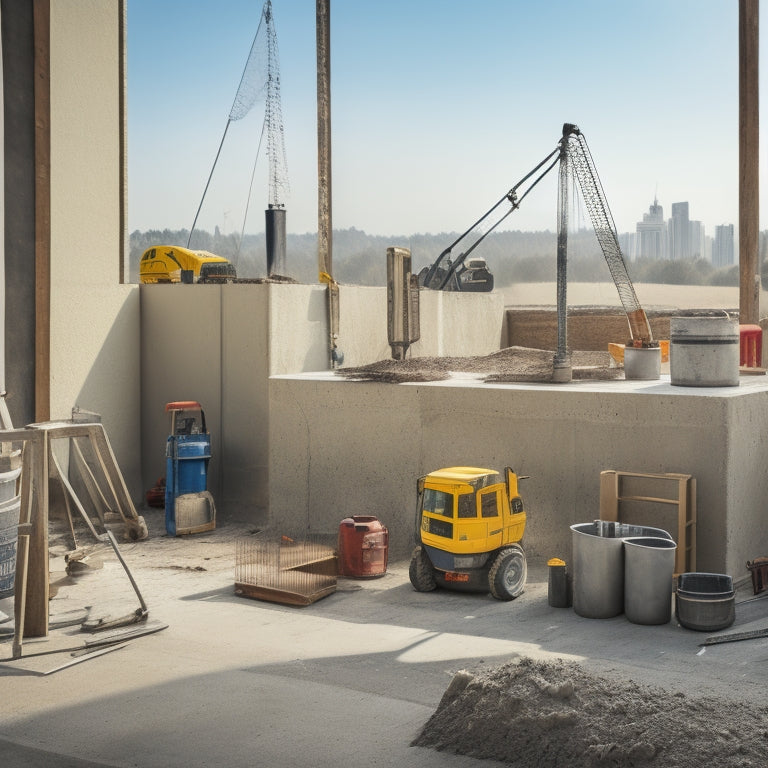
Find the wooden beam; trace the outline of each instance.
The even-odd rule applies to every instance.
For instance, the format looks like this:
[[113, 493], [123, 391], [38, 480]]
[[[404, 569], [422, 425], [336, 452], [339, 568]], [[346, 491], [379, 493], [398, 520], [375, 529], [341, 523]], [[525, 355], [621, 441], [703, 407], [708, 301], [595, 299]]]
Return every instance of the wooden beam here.
[[50, 0], [33, 0], [34, 52], [35, 172], [35, 411], [35, 421], [47, 421], [50, 417], [50, 253], [51, 191], [50, 182], [51, 160], [50, 127]]
[[759, 320], [759, 157], [759, 91], [758, 87], [759, 33], [759, 0], [739, 0], [739, 218], [740, 324], [757, 324]]

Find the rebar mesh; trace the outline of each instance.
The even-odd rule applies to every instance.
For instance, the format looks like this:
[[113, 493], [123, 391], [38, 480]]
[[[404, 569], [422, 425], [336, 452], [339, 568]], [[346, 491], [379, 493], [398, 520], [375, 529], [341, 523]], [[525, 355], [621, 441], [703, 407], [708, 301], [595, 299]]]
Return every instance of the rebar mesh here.
[[326, 543], [310, 540], [296, 541], [287, 537], [261, 533], [256, 535], [244, 536], [236, 538], [235, 567], [235, 586], [238, 593], [259, 599], [291, 604], [306, 605], [332, 593], [336, 589], [338, 568], [335, 550]]

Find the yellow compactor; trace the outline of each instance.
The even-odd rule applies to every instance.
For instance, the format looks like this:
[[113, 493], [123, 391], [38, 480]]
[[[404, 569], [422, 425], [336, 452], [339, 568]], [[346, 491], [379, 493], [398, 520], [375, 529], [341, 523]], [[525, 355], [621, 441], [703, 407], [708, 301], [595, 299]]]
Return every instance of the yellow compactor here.
[[522, 541], [526, 523], [526, 513], [518, 488], [518, 476], [507, 466], [504, 477], [496, 470], [473, 467], [451, 467], [432, 472], [417, 481], [418, 505], [415, 536], [417, 543], [412, 555], [409, 570], [410, 581], [417, 591], [426, 592], [442, 587], [467, 591], [489, 592], [498, 600], [512, 600], [523, 592], [527, 576], [527, 563]]

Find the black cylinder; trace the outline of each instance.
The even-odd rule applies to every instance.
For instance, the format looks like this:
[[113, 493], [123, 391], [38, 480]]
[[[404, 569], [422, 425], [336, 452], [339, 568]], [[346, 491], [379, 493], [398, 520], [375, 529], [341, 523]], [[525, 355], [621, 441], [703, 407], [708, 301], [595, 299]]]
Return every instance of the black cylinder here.
[[286, 277], [286, 210], [281, 207], [276, 207], [271, 204], [265, 212], [266, 252], [267, 270], [268, 276], [278, 275]]
[[566, 569], [566, 564], [561, 560], [554, 558], [548, 562], [549, 569], [548, 588], [548, 604], [552, 607], [569, 607], [571, 603], [569, 584], [569, 576]]

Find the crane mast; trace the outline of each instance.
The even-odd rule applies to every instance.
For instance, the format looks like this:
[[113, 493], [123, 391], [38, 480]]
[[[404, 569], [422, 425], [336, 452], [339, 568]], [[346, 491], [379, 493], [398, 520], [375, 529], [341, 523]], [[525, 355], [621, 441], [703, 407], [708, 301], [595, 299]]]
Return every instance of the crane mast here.
[[271, 0], [266, 1], [263, 11], [263, 16], [266, 27], [267, 49], [267, 67], [266, 100], [264, 124], [267, 138], [267, 151], [269, 167], [269, 188], [268, 203], [270, 207], [284, 207], [285, 197], [289, 191], [280, 88], [280, 77], [279, 54]]
[[[638, 300], [621, 251], [614, 221], [590, 152], [584, 136], [576, 125], [566, 123], [563, 127], [561, 146], [565, 159], [577, 180], [597, 238], [628, 320], [633, 346], [651, 346], [654, 341], [648, 319]], [[561, 174], [559, 204], [567, 207], [568, 187], [564, 180], [566, 174]]]

